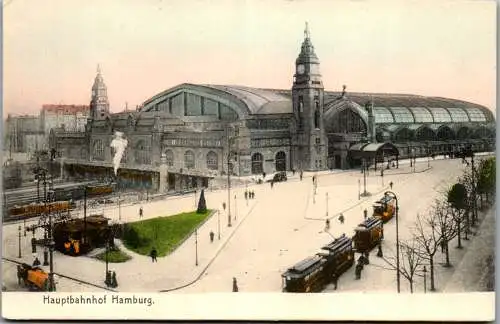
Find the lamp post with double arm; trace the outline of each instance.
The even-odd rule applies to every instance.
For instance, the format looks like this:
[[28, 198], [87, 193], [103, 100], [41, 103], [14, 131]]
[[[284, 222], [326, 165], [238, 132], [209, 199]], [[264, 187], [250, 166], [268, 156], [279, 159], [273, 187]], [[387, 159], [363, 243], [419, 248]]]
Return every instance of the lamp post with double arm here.
[[396, 220], [396, 262], [397, 282], [397, 290], [399, 294], [400, 292], [400, 265], [399, 244], [399, 210], [398, 199], [395, 193], [391, 191], [386, 191], [384, 195], [386, 196], [390, 196], [394, 198], [396, 202], [395, 216]]

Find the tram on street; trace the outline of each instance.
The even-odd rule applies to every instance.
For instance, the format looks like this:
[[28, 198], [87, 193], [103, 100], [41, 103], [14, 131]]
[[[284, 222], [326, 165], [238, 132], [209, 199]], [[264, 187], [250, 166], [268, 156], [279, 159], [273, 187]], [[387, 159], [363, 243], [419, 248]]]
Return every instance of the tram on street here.
[[373, 216], [378, 216], [384, 223], [390, 220], [394, 215], [396, 211], [396, 202], [394, 197], [388, 195], [384, 195], [382, 198], [375, 202], [373, 206]]
[[307, 258], [301, 261], [290, 268], [286, 272], [282, 274], [283, 292], [321, 292], [335, 277], [338, 278], [354, 264], [354, 252], [352, 246], [352, 240], [344, 234], [327, 245], [322, 247], [322, 251], [313, 256]]
[[354, 229], [355, 233], [353, 237], [354, 248], [356, 252], [362, 253], [367, 252], [371, 250], [379, 244], [383, 238], [383, 223], [379, 217], [370, 217], [360, 224]]

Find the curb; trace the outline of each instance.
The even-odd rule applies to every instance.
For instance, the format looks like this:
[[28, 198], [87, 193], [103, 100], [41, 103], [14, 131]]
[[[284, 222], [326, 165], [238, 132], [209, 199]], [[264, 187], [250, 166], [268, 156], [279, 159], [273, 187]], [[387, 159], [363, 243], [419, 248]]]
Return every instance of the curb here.
[[207, 264], [195, 278], [191, 281], [183, 285], [176, 287], [157, 291], [160, 293], [169, 292], [182, 289], [187, 287], [193, 284], [198, 281], [210, 266], [215, 260], [228, 243], [232, 237], [236, 232], [238, 229], [244, 222], [251, 213], [255, 207], [258, 203], [256, 202], [245, 216], [238, 224], [233, 231], [227, 238], [220, 247], [215, 254]]

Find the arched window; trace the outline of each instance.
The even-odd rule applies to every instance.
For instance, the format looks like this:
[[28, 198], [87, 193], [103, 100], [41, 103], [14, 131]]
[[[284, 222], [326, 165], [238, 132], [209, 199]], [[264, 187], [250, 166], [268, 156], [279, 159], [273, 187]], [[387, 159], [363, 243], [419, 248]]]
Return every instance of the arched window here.
[[457, 139], [469, 139], [470, 137], [471, 130], [467, 127], [462, 127], [458, 130], [457, 135]]
[[145, 141], [141, 140], [139, 141], [138, 141], [135, 147], [135, 159], [137, 164], [151, 164], [151, 156], [150, 147]]
[[316, 108], [314, 116], [314, 125], [316, 129], [319, 129], [320, 125], [320, 113], [319, 108]]
[[282, 151], [281, 151], [277, 153], [275, 157], [275, 163], [276, 171], [286, 171], [286, 153]]
[[252, 164], [251, 168], [252, 170], [252, 174], [262, 174], [263, 172], [263, 157], [261, 153], [254, 153], [252, 156]]
[[87, 149], [84, 147], [83, 146], [80, 150], [80, 156], [79, 158], [84, 160], [87, 159]]
[[194, 151], [189, 150], [185, 152], [184, 157], [184, 162], [185, 166], [187, 169], [191, 169], [195, 167], [195, 156], [193, 152]]
[[437, 136], [438, 140], [450, 140], [454, 139], [454, 134], [452, 130], [447, 126], [443, 126], [439, 128], [437, 132]]
[[173, 166], [174, 164], [174, 154], [172, 150], [166, 150], [165, 153], [165, 157], [167, 166]]
[[218, 157], [216, 153], [212, 151], [209, 151], [206, 157], [207, 168], [211, 170], [217, 170], [218, 168]]
[[104, 146], [102, 140], [98, 139], [96, 141], [95, 139], [93, 146], [92, 155], [94, 160], [98, 160], [103, 161], [104, 159]]

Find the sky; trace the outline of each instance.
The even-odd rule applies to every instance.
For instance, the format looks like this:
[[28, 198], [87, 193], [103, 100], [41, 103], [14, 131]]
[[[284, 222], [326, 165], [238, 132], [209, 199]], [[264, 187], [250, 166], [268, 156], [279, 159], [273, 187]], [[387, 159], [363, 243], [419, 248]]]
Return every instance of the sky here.
[[325, 90], [340, 91], [345, 84], [348, 92], [383, 92], [416, 94], [461, 99], [484, 105], [492, 110], [496, 110], [496, 1], [398, 0], [167, 0], [11, 0], [4, 5], [4, 65], [3, 114], [37, 114], [43, 104], [86, 104], [90, 102], [91, 88], [99, 63], [107, 88], [112, 112], [122, 111], [127, 103], [130, 109], [158, 93], [181, 83], [227, 84], [266, 88], [291, 89], [295, 62], [303, 39], [305, 20], [309, 23], [311, 38], [320, 62]]

